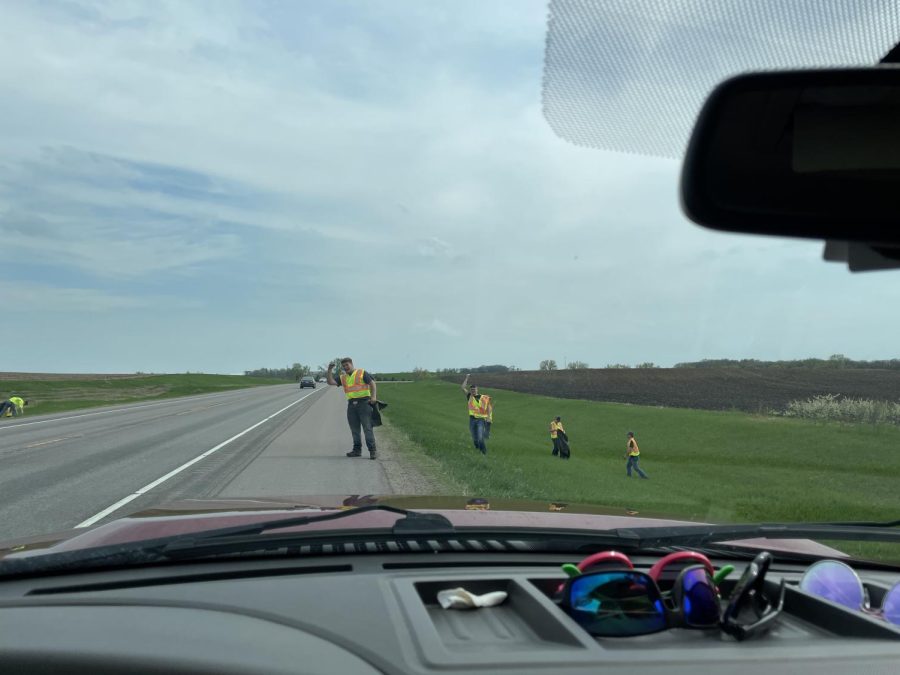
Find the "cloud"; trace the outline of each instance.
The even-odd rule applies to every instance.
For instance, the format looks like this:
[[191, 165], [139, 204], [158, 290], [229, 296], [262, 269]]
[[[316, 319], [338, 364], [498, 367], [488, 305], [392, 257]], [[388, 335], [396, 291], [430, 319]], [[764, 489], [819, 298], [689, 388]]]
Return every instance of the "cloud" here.
[[440, 319], [434, 318], [429, 321], [419, 321], [414, 324], [414, 328], [420, 332], [433, 333], [450, 337], [457, 337], [461, 335], [461, 332], [452, 327]]
[[87, 288], [57, 287], [30, 283], [0, 282], [0, 309], [9, 313], [19, 312], [29, 314], [37, 312], [66, 313], [104, 313], [143, 309], [190, 309], [198, 307], [198, 303], [176, 297], [156, 296], [138, 296], [109, 293], [102, 290]]
[[453, 248], [449, 243], [437, 237], [428, 237], [430, 238], [420, 240], [417, 247], [419, 255], [428, 258], [444, 258], [453, 259], [458, 257]]
[[[30, 363], [41, 364], [69, 352], [85, 369], [93, 362], [123, 370], [245, 369], [249, 345], [264, 341], [270, 364], [327, 360], [339, 331], [343, 349], [380, 371], [489, 362], [534, 366], [543, 358], [577, 358], [591, 363], [688, 360], [709, 355], [764, 356], [792, 349], [805, 356], [819, 334], [845, 346], [831, 349], [859, 357], [888, 348], [900, 321], [885, 316], [883, 331], [858, 331], [822, 312], [830, 303], [836, 315], [852, 316], [860, 298], [884, 297], [878, 278], [847, 281], [839, 267], [823, 268], [816, 243], [758, 241], [706, 232], [686, 222], [677, 207], [677, 162], [579, 148], [561, 141], [545, 123], [540, 98], [547, 3], [290, 3], [223, 2], [15, 3], [5, 8], [0, 34], [0, 88], [0, 279], [12, 296], [35, 298], [34, 311], [17, 313], [18, 328], [44, 329], [49, 339], [26, 346]], [[104, 322], [62, 317], [64, 306], [87, 308]], [[453, 339], [474, 324], [478, 341]], [[177, 354], [164, 345], [172, 333], [181, 336]], [[352, 319], [365, 330], [340, 331]], [[197, 310], [179, 313], [176, 298]]]
[[[0, 166], [0, 236], [5, 244], [0, 251], [0, 261], [31, 259], [79, 269], [98, 277], [129, 278], [175, 271], [184, 272], [207, 262], [234, 256], [240, 239], [219, 209], [228, 208], [229, 196], [218, 196], [214, 187], [198, 183], [200, 176], [78, 151], [68, 147], [43, 151], [40, 159]], [[224, 207], [215, 207], [220, 198]]]

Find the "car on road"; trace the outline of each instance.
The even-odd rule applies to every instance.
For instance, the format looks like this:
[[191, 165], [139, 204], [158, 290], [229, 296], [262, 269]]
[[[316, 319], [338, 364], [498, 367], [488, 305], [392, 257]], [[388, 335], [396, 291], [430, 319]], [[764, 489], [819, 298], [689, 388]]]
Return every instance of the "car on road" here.
[[317, 381], [319, 383], [327, 383], [327, 381], [325, 377], [319, 377]]
[[314, 378], [310, 376], [303, 376], [300, 381], [300, 389], [307, 388], [311, 388], [316, 389], [316, 382]]

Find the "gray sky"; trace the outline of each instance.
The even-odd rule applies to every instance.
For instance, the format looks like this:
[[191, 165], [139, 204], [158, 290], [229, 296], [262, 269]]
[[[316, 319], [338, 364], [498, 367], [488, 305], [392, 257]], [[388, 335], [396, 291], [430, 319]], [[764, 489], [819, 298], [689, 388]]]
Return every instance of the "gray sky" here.
[[883, 311], [900, 301], [900, 274], [850, 274], [843, 266], [821, 262], [821, 244], [726, 235], [703, 231], [684, 220], [677, 207], [678, 161], [578, 147], [557, 138], [541, 114], [541, 88], [547, 8], [544, 2], [486, 3], [118, 2], [5, 3], [0, 33], [0, 235], [0, 371], [155, 372], [231, 372], [298, 361], [315, 365], [341, 353], [376, 371], [502, 363], [532, 369], [544, 358], [584, 360], [593, 366], [650, 361], [665, 365], [708, 357], [780, 359], [843, 353], [854, 358], [896, 358], [897, 313]]

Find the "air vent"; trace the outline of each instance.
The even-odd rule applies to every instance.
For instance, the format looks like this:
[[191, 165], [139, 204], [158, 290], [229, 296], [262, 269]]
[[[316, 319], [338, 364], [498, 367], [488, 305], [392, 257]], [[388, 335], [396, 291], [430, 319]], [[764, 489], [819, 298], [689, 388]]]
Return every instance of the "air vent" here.
[[546, 567], [554, 572], [558, 572], [562, 563], [558, 561], [547, 562], [528, 560], [511, 561], [507, 560], [460, 560], [456, 561], [444, 559], [440, 561], [432, 561], [427, 558], [421, 561], [407, 562], [383, 563], [382, 568], [386, 570], [398, 570], [450, 568], [475, 568], [479, 569], [498, 568], [508, 569], [513, 568], [527, 568]]
[[337, 554], [372, 553], [427, 553], [450, 552], [529, 552], [539, 550], [533, 543], [517, 540], [481, 539], [445, 539], [410, 539], [391, 541], [357, 541], [328, 544], [311, 544], [297, 547], [295, 551], [304, 556]]

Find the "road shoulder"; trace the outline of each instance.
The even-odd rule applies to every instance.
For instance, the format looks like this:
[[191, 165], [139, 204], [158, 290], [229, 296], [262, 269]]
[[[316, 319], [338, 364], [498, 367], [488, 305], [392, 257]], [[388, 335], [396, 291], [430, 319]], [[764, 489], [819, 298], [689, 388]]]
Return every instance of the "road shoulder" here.
[[379, 453], [388, 480], [394, 493], [404, 495], [466, 495], [467, 489], [444, 474], [439, 463], [428, 455], [400, 429], [384, 418], [382, 426], [378, 428]]

